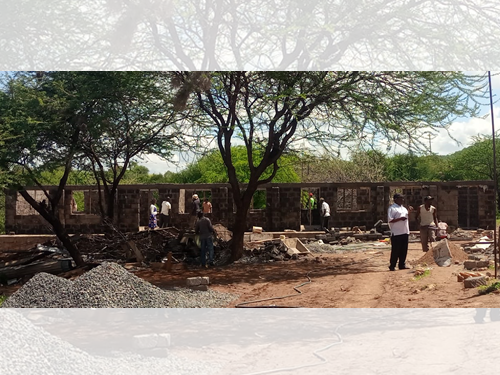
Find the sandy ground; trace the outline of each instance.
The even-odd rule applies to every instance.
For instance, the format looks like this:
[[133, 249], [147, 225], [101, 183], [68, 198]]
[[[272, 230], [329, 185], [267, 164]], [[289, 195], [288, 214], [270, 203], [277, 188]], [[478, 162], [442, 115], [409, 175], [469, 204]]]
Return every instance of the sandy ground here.
[[[223, 375], [259, 375], [271, 373], [300, 374], [420, 374], [424, 372], [443, 374], [458, 374], [490, 372], [500, 358], [498, 351], [498, 338], [492, 333], [500, 328], [500, 322], [490, 322], [488, 315], [485, 324], [474, 324], [475, 309], [192, 309], [169, 312], [162, 316], [153, 316], [138, 309], [119, 309], [94, 312], [91, 316], [77, 310], [64, 312], [23, 310], [22, 314], [48, 332], [93, 355], [107, 357], [126, 352], [148, 356], [174, 355], [189, 361], [209, 362], [220, 368], [217, 373]], [[154, 333], [168, 333], [171, 337], [171, 344], [168, 349], [137, 350], [133, 339], [135, 335], [147, 335]]]
[[[216, 267], [207, 269], [195, 268], [184, 270], [176, 270], [172, 272], [143, 270], [135, 274], [165, 289], [174, 286], [185, 286], [186, 278], [196, 276], [209, 276], [211, 284], [210, 288], [220, 291], [234, 293], [240, 297], [228, 307], [249, 307], [270, 306], [322, 308], [455, 308], [500, 307], [500, 299], [497, 294], [479, 295], [477, 289], [465, 289], [463, 283], [457, 282], [457, 273], [464, 270], [463, 265], [455, 264], [449, 267], [439, 267], [435, 264], [431, 266], [430, 274], [418, 280], [414, 279], [414, 269], [391, 272], [388, 269], [390, 250], [370, 250], [362, 252], [337, 254], [316, 253], [295, 261], [260, 264], [235, 264], [225, 267]], [[417, 261], [424, 255], [418, 243], [410, 243], [407, 265], [417, 267]], [[258, 300], [254, 303], [247, 303]]]

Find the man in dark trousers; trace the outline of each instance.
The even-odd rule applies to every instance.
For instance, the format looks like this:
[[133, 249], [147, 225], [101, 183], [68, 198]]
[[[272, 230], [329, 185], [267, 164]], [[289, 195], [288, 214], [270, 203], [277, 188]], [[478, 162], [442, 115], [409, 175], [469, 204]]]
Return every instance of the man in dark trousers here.
[[211, 222], [209, 218], [205, 217], [202, 211], [197, 212], [198, 220], [195, 226], [195, 233], [200, 236], [201, 250], [201, 266], [207, 268], [206, 259], [207, 251], [209, 255], [209, 265], [213, 266], [214, 260], [214, 250], [212, 237], [214, 230]]
[[413, 212], [413, 207], [409, 206], [409, 211], [403, 205], [404, 198], [401, 194], [397, 193], [393, 197], [394, 203], [388, 208], [388, 221], [391, 231], [391, 250], [389, 271], [394, 271], [398, 262], [398, 269], [409, 269], [405, 264], [408, 250], [409, 232], [409, 225], [408, 221], [409, 217], [409, 212]]

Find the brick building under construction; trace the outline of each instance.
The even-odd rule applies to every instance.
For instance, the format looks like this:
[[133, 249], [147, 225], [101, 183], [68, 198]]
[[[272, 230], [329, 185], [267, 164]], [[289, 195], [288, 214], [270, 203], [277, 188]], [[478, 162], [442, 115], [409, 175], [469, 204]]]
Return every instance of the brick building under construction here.
[[[300, 230], [301, 225], [319, 225], [319, 212], [316, 208], [310, 212], [303, 203], [311, 191], [318, 200], [322, 196], [331, 208], [331, 227], [366, 226], [367, 230], [380, 220], [386, 221], [387, 209], [392, 202], [392, 196], [396, 191], [406, 196], [405, 205], [416, 207], [423, 203], [423, 197], [431, 195], [438, 210], [438, 218], [452, 227], [467, 229], [493, 229], [495, 225], [495, 191], [493, 181], [454, 181], [450, 182], [396, 182], [374, 183], [286, 183], [261, 185], [259, 189], [265, 197], [265, 208], [251, 209], [248, 214], [247, 227], [258, 226], [267, 231]], [[147, 226], [149, 217], [148, 212], [151, 199], [156, 196], [159, 204], [164, 197], [170, 196], [172, 206], [171, 225], [181, 228], [189, 226], [191, 196], [196, 192], [202, 199], [208, 196], [213, 206], [213, 214], [206, 214], [215, 223], [219, 223], [231, 229], [235, 213], [230, 184], [150, 184], [146, 185], [119, 185], [116, 200], [114, 226], [124, 232], [138, 231], [141, 226]], [[69, 233], [102, 233], [110, 230], [109, 226], [103, 225], [99, 213], [98, 192], [95, 186], [67, 186], [60, 206], [59, 215]], [[50, 225], [15, 191], [5, 191], [5, 223], [6, 233], [25, 234], [40, 234], [51, 233]], [[30, 187], [29, 192], [38, 201], [44, 199], [42, 190]], [[418, 226], [412, 214], [410, 220], [410, 230], [417, 230]], [[75, 211], [72, 207], [73, 198], [81, 202]]]

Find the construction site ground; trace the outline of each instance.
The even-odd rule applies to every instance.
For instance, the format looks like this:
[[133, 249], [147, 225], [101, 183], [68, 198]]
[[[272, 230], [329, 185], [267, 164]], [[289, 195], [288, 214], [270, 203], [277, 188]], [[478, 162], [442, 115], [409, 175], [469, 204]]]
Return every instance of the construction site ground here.
[[[171, 271], [149, 267], [137, 267], [125, 265], [134, 274], [161, 288], [186, 287], [187, 278], [198, 276], [208, 276], [210, 280], [210, 288], [218, 291], [231, 293], [240, 296], [227, 307], [256, 307], [265, 306], [323, 308], [462, 308], [500, 307], [498, 294], [492, 293], [480, 296], [477, 288], [464, 288], [464, 282], [457, 282], [457, 274], [464, 270], [462, 259], [448, 267], [440, 267], [435, 264], [418, 264], [418, 260], [424, 255], [418, 242], [409, 243], [409, 249], [407, 263], [413, 269], [388, 271], [390, 247], [372, 248], [362, 251], [345, 251], [341, 253], [313, 253], [306, 255], [300, 255], [298, 259], [265, 263], [236, 263], [224, 266], [216, 266], [206, 269], [195, 265], [175, 264]], [[0, 295], [9, 296], [22, 286], [18, 284], [0, 287]], [[429, 274], [416, 280], [414, 271], [417, 267], [425, 268], [430, 267]], [[64, 276], [73, 278], [84, 272], [77, 269]], [[468, 241], [449, 241], [457, 246]], [[482, 271], [482, 274], [494, 274], [494, 270]]]
[[[457, 273], [464, 270], [462, 264], [454, 264], [449, 267], [440, 267], [432, 264], [429, 275], [416, 280], [414, 276], [414, 269], [388, 271], [390, 249], [338, 254], [311, 254], [297, 261], [279, 262], [263, 264], [235, 264], [223, 267], [215, 267], [207, 269], [198, 268], [175, 270], [169, 273], [163, 271], [143, 270], [134, 274], [162, 288], [177, 286], [184, 286], [188, 277], [201, 276], [209, 276], [211, 284], [210, 288], [220, 291], [238, 294], [239, 298], [227, 307], [252, 307], [272, 305], [290, 307], [329, 308], [459, 308], [500, 307], [499, 296], [495, 294], [479, 295], [477, 288], [465, 289], [463, 282], [457, 282]], [[408, 264], [414, 267], [423, 254], [419, 243], [409, 243]], [[247, 302], [264, 299], [268, 300], [247, 304]]]

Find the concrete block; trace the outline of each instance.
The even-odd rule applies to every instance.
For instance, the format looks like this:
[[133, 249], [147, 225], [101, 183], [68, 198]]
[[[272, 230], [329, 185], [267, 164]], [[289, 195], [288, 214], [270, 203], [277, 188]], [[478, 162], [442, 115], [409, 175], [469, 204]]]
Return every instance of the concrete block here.
[[467, 288], [474, 288], [483, 285], [487, 285], [487, 281], [485, 276], [481, 276], [477, 277], [471, 277], [464, 280], [464, 287]]
[[197, 286], [201, 285], [201, 277], [190, 277], [192, 278], [187, 278], [187, 286], [191, 287], [193, 286]]
[[153, 334], [135, 335], [133, 338], [133, 344], [136, 349], [164, 348], [170, 346], [171, 339], [169, 334]]
[[469, 260], [464, 262], [464, 268], [470, 270], [480, 268], [484, 268], [489, 266], [489, 261], [471, 260]]
[[477, 263], [477, 268], [484, 268], [489, 267], [489, 263], [490, 264], [489, 260], [479, 260], [475, 263]]
[[210, 284], [209, 279], [209, 277], [200, 277], [201, 281], [200, 279], [200, 285], [208, 285]]

